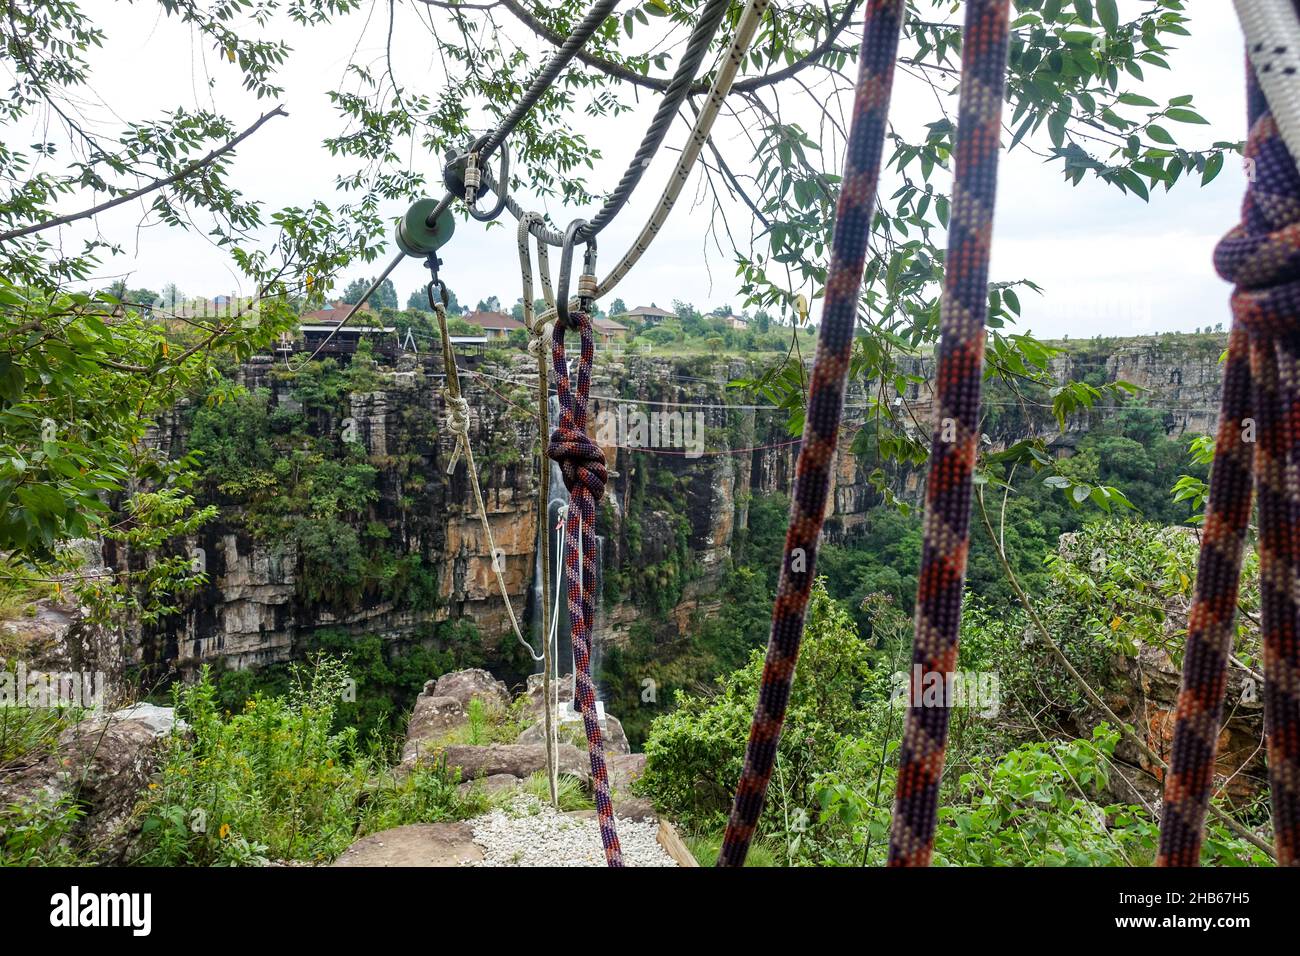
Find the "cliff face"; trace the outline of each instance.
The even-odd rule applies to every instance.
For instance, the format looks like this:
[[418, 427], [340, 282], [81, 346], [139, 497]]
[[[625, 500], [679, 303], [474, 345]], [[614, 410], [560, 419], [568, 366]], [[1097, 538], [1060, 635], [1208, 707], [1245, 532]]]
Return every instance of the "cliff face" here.
[[[309, 416], [311, 435], [343, 448], [358, 444], [375, 472], [378, 494], [365, 515], [367, 533], [384, 536], [388, 550], [423, 571], [432, 594], [416, 601], [414, 583], [352, 596], [308, 596], [299, 544], [256, 535], [245, 526], [241, 501], [218, 499], [223, 515], [187, 546], [207, 570], [209, 584], [186, 602], [183, 612], [138, 635], [137, 660], [146, 666], [174, 665], [185, 671], [216, 660], [238, 669], [293, 659], [313, 633], [325, 628], [401, 642], [428, 641], [440, 625], [467, 619], [477, 624], [487, 650], [504, 650], [512, 641], [463, 463], [447, 475], [454, 440], [446, 429], [440, 361], [423, 356], [377, 372], [371, 386]], [[728, 407], [727, 380], [752, 371], [745, 362], [626, 356], [598, 365], [592, 387], [593, 430], [611, 465], [611, 478], [600, 513], [603, 575], [617, 586], [606, 586], [601, 611], [603, 640], [620, 642], [633, 622], [647, 617], [647, 594], [669, 605], [655, 608], [654, 623], [674, 636], [696, 612], [709, 612], [753, 495], [789, 490], [797, 448], [778, 410]], [[470, 433], [501, 568], [517, 614], [534, 627], [538, 528], [534, 367], [527, 355], [513, 353], [505, 363], [463, 359], [480, 373], [461, 377], [471, 412]], [[1101, 356], [1082, 349], [1059, 361], [1058, 373], [1097, 382], [1124, 379], [1149, 389], [1148, 405], [1173, 408], [1165, 420], [1169, 433], [1211, 431], [1218, 399], [1217, 350], [1169, 351], [1156, 341], [1126, 345]], [[846, 541], [880, 496], [844, 441], [838, 454], [828, 536]], [[241, 385], [266, 391], [271, 410], [302, 412], [292, 383], [264, 359], [239, 370]], [[188, 447], [183, 409], [159, 431], [158, 442], [175, 453]], [[999, 443], [1029, 434], [1055, 435], [1049, 413], [1033, 421], [1007, 424]], [[928, 403], [928, 387], [920, 386], [908, 401], [921, 412]], [[909, 495], [920, 496], [921, 475], [903, 476]], [[917, 360], [915, 374], [932, 378], [929, 360]]]

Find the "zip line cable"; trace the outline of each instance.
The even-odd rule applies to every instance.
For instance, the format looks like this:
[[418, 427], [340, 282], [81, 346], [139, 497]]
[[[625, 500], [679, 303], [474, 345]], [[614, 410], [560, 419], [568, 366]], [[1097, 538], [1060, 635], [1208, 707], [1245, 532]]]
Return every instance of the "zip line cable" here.
[[[591, 220], [578, 231], [574, 241], [579, 243], [591, 240], [610, 223], [627, 203], [652, 159], [661, 147], [669, 129], [688, 93], [715, 34], [729, 6], [730, 0], [709, 0], [691, 35], [676, 72], [664, 94], [640, 144], [618, 185]], [[563, 246], [565, 238], [563, 232], [549, 229], [542, 220], [530, 224], [530, 232], [541, 241], [553, 246]], [[517, 219], [522, 219], [526, 213], [517, 201], [507, 195], [506, 206]], [[483, 183], [494, 191], [508, 190], [508, 183], [500, 184], [484, 174]], [[759, 6], [766, 8], [769, 0], [764, 0]]]
[[554, 83], [564, 69], [618, 4], [619, 0], [597, 0], [584, 18], [534, 79], [529, 88], [513, 110], [494, 132], [483, 138], [480, 149], [482, 159], [488, 158], [491, 154], [519, 124], [527, 113]]
[[[691, 36], [679, 67], [630, 165], [616, 189], [590, 223], [583, 227], [582, 240], [589, 239], [609, 224], [627, 202], [662, 143], [724, 16], [730, 0], [711, 0]], [[690, 144], [679, 160], [675, 174], [639, 239], [597, 291], [598, 296], [606, 294], [642, 255], [667, 216], [690, 171], [735, 76], [770, 0], [750, 0], [741, 16], [732, 46], [715, 79], [706, 106], [694, 127]], [[480, 139], [473, 151], [480, 163], [515, 128], [529, 108], [535, 104], [617, 4], [617, 0], [600, 0], [532, 83], [528, 92], [497, 130]], [[348, 323], [407, 254], [401, 251], [310, 358], [315, 358], [341, 328]], [[508, 183], [498, 184], [487, 170], [476, 171], [484, 188], [507, 192], [505, 206], [517, 220], [529, 215], [508, 193]], [[549, 245], [563, 246], [564, 234], [548, 229], [540, 217], [528, 227], [533, 235]], [[457, 197], [450, 188], [428, 214], [424, 222], [431, 228]], [[554, 310], [549, 310], [542, 322], [554, 319]]]
[[[742, 14], [731, 45], [715, 77], [706, 100], [693, 125], [688, 140], [654, 210], [635, 240], [619, 261], [596, 286], [595, 298], [607, 296], [636, 264], [646, 252], [671, 212], [709, 136], [726, 97], [730, 91], [762, 18], [770, 4], [770, 0], [750, 0]], [[556, 310], [551, 308], [539, 320], [544, 323], [555, 319]], [[521, 214], [507, 201], [507, 208], [517, 217]], [[541, 237], [551, 244], [551, 236]]]

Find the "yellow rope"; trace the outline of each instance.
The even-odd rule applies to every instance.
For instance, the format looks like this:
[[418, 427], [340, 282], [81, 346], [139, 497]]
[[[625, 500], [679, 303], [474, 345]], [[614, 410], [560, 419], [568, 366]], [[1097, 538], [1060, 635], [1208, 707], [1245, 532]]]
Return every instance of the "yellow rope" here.
[[523, 636], [503, 577], [480, 486], [468, 434], [468, 402], [461, 395], [457, 366], [447, 327], [446, 310], [442, 303], [435, 301], [434, 308], [439, 322], [447, 384], [442, 391], [451, 411], [448, 425], [456, 437], [456, 447], [449, 464], [448, 472], [453, 470], [460, 457], [464, 457], [477, 509], [491, 558], [491, 565], [516, 638], [536, 662], [544, 660]]

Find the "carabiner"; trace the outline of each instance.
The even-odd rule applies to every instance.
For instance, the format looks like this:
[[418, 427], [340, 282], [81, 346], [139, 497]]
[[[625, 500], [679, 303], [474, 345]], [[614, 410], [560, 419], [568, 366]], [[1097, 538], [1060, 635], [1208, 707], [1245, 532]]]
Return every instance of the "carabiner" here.
[[[474, 204], [467, 202], [467, 208], [471, 217], [482, 222], [488, 222], [498, 218], [506, 207], [509, 184], [510, 157], [507, 143], [504, 139], [500, 145], [501, 155], [498, 175], [492, 186], [498, 200], [489, 211], [483, 212], [476, 209]], [[470, 152], [478, 163], [477, 154], [489, 137], [485, 135], [476, 141]], [[485, 170], [479, 169], [480, 178]]]
[[[560, 262], [558, 284], [556, 295], [557, 331], [568, 327], [569, 313], [569, 289], [574, 247], [579, 236], [589, 223], [583, 219], [574, 219], [565, 230]], [[584, 263], [584, 274], [594, 274], [596, 250], [595, 238], [588, 239]], [[591, 297], [583, 294], [580, 288], [579, 304], [584, 310], [589, 307]]]

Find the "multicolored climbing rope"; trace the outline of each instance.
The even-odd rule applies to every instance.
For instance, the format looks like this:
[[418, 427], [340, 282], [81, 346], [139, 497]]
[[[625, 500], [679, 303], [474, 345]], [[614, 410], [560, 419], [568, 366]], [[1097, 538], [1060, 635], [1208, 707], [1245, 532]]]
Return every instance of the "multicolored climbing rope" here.
[[1223, 382], [1223, 396], [1193, 602], [1191, 608], [1170, 768], [1165, 783], [1158, 866], [1196, 866], [1199, 860], [1205, 814], [1212, 794], [1244, 544], [1251, 508], [1252, 477], [1258, 498], [1265, 721], [1277, 864], [1300, 866], [1300, 642], [1296, 601], [1300, 552], [1300, 177], [1253, 69], [1248, 67], [1248, 138], [1245, 157], [1250, 175], [1240, 222], [1216, 247], [1215, 262], [1220, 275], [1237, 286], [1231, 300], [1234, 318]]
[[571, 500], [565, 528], [564, 568], [575, 665], [575, 686], [574, 705], [582, 715], [587, 741], [599, 828], [609, 867], [623, 867], [622, 853], [615, 826], [610, 788], [590, 666], [597, 573], [596, 504], [603, 495], [608, 477], [604, 454], [587, 433], [589, 391], [594, 353], [594, 340], [590, 317], [586, 311], [571, 311], [566, 321], [579, 331], [581, 348], [578, 364], [576, 390], [571, 385], [564, 344], [566, 322], [562, 316], [556, 319], [552, 351], [553, 367], [561, 410], [560, 419], [550, 439], [546, 454], [558, 463]]
[[799, 651], [832, 474], [870, 227], [873, 215], [904, 0], [871, 0], [867, 10], [860, 56], [859, 75], [842, 188], [837, 206], [831, 262], [801, 448], [798, 458], [786, 542], [766, 660], [742, 772], [717, 865], [742, 866], [762, 809], [775, 761]]
[[[968, 0], [963, 34], [961, 87], [955, 149], [955, 174], [941, 313], [941, 331], [936, 378], [934, 431], [930, 454], [911, 672], [922, 676], [909, 687], [925, 687], [938, 679], [946, 689], [957, 662], [959, 629], [969, 537], [973, 471], [978, 443], [989, 263], [1008, 44], [1009, 0]], [[945, 693], [942, 706], [929, 706], [914, 698], [909, 701], [900, 756], [889, 855], [889, 866], [926, 866], [931, 858], [949, 722], [949, 700]]]

